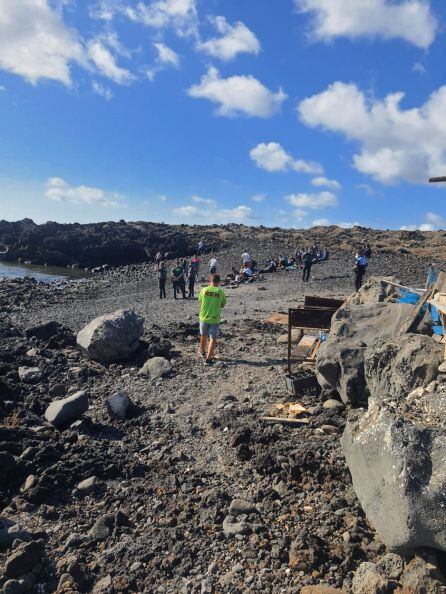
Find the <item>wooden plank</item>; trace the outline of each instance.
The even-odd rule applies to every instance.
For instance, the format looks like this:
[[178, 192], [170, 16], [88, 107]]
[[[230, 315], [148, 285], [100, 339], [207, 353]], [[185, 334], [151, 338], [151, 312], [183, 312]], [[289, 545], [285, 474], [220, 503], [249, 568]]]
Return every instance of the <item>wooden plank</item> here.
[[415, 331], [416, 327], [421, 320], [423, 315], [424, 315], [422, 311], [424, 307], [432, 295], [433, 289], [431, 288], [426, 291], [424, 296], [422, 297], [417, 305], [415, 305], [407, 319], [403, 321], [403, 322], [398, 333], [400, 335], [414, 331]]
[[395, 282], [389, 281], [385, 279], [381, 279], [381, 282], [383, 282], [391, 286], [405, 290], [416, 293], [423, 294], [425, 294], [424, 293], [426, 289], [421, 288], [409, 287], [399, 284]]
[[446, 272], [440, 271], [436, 282], [433, 288], [433, 295], [438, 292], [441, 293], [446, 293]]
[[293, 327], [311, 329], [318, 329], [325, 330], [330, 328], [331, 324], [331, 320], [334, 312], [332, 310], [300, 308], [301, 309], [289, 309], [289, 324]]
[[313, 296], [306, 295], [304, 299], [304, 306], [315, 307], [324, 307], [336, 310], [340, 308], [343, 304], [344, 300], [328, 298]]
[[265, 322], [270, 323], [278, 325], [288, 325], [289, 318], [288, 314], [278, 313], [273, 313]]
[[259, 418], [261, 421], [270, 424], [274, 424], [278, 423], [282, 424], [286, 424], [294, 426], [304, 425], [309, 423], [309, 419], [304, 418], [300, 419], [293, 419], [281, 417], [265, 416]]

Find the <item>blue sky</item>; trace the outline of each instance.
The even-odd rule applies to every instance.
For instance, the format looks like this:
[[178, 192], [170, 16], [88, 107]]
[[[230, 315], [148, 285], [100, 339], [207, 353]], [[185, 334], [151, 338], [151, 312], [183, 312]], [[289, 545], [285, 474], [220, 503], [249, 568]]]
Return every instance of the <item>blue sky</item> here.
[[230, 222], [269, 226], [306, 227], [318, 224], [362, 225], [383, 228], [445, 228], [445, 187], [426, 184], [430, 175], [446, 175], [446, 99], [445, 36], [446, 4], [441, 0], [260, 0], [0, 0], [0, 217], [13, 221], [28, 216], [37, 221], [83, 222], [124, 219], [208, 224]]

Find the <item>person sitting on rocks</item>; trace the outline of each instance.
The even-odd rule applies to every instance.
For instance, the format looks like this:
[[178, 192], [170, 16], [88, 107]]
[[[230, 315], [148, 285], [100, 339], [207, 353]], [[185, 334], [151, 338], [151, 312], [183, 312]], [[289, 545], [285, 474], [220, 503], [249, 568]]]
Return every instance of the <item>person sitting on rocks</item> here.
[[253, 276], [253, 271], [250, 266], [247, 262], [240, 271], [240, 277], [244, 280], [248, 280], [246, 281], [252, 280]]
[[202, 288], [199, 294], [200, 310], [199, 321], [200, 319], [200, 338], [199, 355], [205, 359], [205, 366], [209, 366], [213, 364], [214, 360], [214, 355], [218, 337], [221, 319], [221, 310], [226, 304], [226, 295], [220, 286], [220, 276], [216, 274], [212, 274], [209, 278], [209, 285]]
[[182, 267], [179, 260], [177, 260], [176, 265], [172, 270], [172, 274], [173, 290], [174, 299], [177, 299], [177, 293], [181, 292], [184, 300], [186, 298], [185, 287], [185, 281]]

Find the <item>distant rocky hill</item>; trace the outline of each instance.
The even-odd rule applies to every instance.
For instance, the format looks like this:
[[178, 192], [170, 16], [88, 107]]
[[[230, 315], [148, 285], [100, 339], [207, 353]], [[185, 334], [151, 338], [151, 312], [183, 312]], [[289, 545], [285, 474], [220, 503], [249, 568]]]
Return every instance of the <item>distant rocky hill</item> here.
[[153, 258], [159, 249], [164, 253], [168, 252], [174, 256], [192, 255], [198, 242], [201, 238], [209, 248], [219, 251], [235, 243], [244, 242], [249, 250], [251, 243], [263, 243], [267, 252], [273, 255], [275, 246], [288, 246], [290, 251], [299, 246], [305, 246], [314, 241], [332, 251], [353, 251], [364, 242], [369, 242], [375, 252], [388, 253], [409, 253], [434, 258], [443, 258], [446, 245], [446, 231], [431, 232], [375, 230], [357, 226], [350, 229], [344, 229], [336, 226], [318, 227], [302, 230], [245, 226], [237, 224], [204, 226], [176, 225], [146, 222], [106, 222], [90, 224], [62, 224], [51, 222], [39, 225], [28, 219], [16, 222], [0, 221], [0, 257], [9, 261], [20, 260], [40, 264], [67, 266], [93, 267], [106, 264], [115, 266], [143, 262]]

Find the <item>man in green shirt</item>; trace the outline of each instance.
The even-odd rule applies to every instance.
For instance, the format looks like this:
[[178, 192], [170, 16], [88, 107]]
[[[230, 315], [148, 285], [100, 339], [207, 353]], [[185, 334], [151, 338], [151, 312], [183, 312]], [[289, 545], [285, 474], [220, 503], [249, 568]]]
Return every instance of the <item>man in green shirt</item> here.
[[223, 290], [219, 286], [221, 277], [217, 274], [212, 274], [209, 278], [209, 286], [202, 288], [199, 294], [200, 310], [200, 342], [199, 353], [202, 358], [205, 358], [205, 365], [209, 366], [213, 364], [213, 359], [218, 337], [221, 318], [221, 309], [226, 305], [226, 296]]

